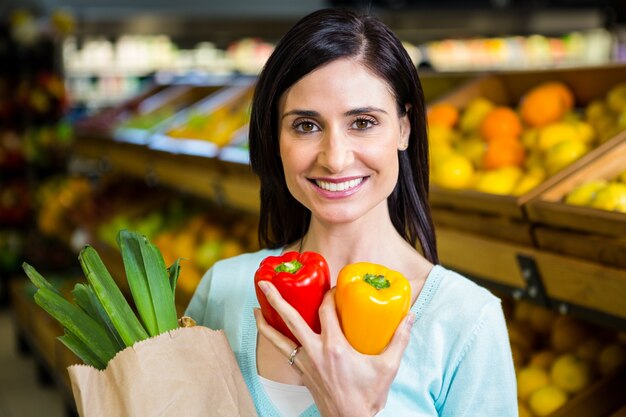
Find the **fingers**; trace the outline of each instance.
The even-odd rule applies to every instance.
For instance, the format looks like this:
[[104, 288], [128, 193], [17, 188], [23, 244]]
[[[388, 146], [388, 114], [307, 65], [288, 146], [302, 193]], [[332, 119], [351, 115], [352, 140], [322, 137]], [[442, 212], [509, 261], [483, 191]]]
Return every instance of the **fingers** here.
[[409, 313], [399, 324], [390, 342], [381, 355], [391, 358], [394, 362], [399, 364], [402, 357], [410, 340], [411, 331], [415, 318], [415, 313]]
[[280, 293], [272, 283], [268, 281], [259, 281], [258, 286], [263, 292], [271, 306], [272, 306], [281, 317], [287, 326], [298, 340], [304, 345], [306, 340], [308, 340], [315, 334], [297, 310], [284, 300]]
[[336, 288], [331, 288], [325, 295], [318, 312], [322, 329], [324, 333], [335, 334], [339, 333], [343, 334], [337, 313], [335, 301], [335, 296]]

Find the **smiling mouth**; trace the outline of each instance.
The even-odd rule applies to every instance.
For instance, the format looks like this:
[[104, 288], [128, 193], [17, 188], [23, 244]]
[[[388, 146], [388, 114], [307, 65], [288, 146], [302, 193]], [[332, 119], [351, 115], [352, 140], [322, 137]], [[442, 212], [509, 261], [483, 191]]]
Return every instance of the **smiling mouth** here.
[[361, 184], [364, 178], [358, 178], [342, 182], [332, 182], [320, 180], [313, 180], [314, 183], [320, 188], [326, 191], [335, 192], [339, 192], [348, 190], [353, 188]]

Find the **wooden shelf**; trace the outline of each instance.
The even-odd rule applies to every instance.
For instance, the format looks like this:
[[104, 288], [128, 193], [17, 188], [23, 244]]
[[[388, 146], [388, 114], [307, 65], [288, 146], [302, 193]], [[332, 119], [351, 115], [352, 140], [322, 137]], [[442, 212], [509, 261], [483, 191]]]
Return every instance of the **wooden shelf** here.
[[97, 160], [99, 166], [115, 171], [124, 173], [151, 183], [160, 183], [218, 203], [252, 213], [257, 213], [259, 209], [259, 182], [252, 174], [249, 166], [224, 161], [214, 158], [176, 154], [149, 148], [145, 146], [94, 137], [79, 137], [74, 146], [74, 153], [81, 157]]

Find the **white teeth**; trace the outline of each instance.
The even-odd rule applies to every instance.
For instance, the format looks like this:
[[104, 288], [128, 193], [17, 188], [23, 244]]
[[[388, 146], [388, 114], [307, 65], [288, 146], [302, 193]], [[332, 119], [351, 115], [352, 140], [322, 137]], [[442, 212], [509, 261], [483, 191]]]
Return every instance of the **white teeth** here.
[[328, 181], [315, 180], [316, 185], [321, 188], [325, 190], [333, 192], [340, 191], [344, 191], [355, 187], [360, 184], [363, 180], [363, 178], [359, 178], [339, 183], [327, 182]]

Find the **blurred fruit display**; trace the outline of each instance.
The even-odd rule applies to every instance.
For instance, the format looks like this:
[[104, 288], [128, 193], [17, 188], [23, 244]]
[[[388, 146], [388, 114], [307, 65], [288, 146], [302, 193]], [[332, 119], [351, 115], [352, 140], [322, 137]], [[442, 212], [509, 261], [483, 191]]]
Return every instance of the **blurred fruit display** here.
[[250, 116], [250, 108], [253, 90], [252, 85], [234, 87], [212, 96], [190, 108], [184, 119], [166, 132], [167, 137], [183, 140], [190, 139], [202, 140], [209, 142], [220, 148], [231, 142], [239, 131], [248, 124]]
[[[593, 207], [599, 209], [626, 213], [626, 169], [617, 176], [607, 181], [602, 179], [587, 181], [573, 188], [564, 198], [564, 202], [568, 204]], [[626, 161], [624, 165], [626, 168]]]
[[548, 81], [539, 84], [525, 92], [515, 107], [497, 104], [485, 97], [474, 97], [462, 110], [447, 102], [433, 104], [428, 111], [432, 172], [432, 182], [439, 186], [455, 189], [472, 189], [487, 193], [519, 196], [527, 193], [553, 175], [582, 157], [592, 149], [612, 138], [621, 131], [626, 129], [625, 118], [620, 115], [626, 108], [626, 84], [622, 83], [612, 87], [603, 99], [598, 98], [582, 109], [576, 109], [573, 89], [559, 81]]
[[569, 316], [563, 316], [526, 301], [522, 300], [513, 303], [511, 308], [507, 313], [507, 323], [516, 373], [520, 416], [542, 417], [551, 415], [596, 383], [618, 372], [624, 372], [626, 368], [626, 334], [597, 327]]

